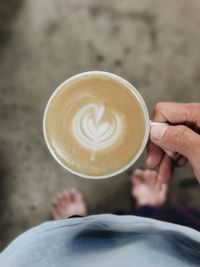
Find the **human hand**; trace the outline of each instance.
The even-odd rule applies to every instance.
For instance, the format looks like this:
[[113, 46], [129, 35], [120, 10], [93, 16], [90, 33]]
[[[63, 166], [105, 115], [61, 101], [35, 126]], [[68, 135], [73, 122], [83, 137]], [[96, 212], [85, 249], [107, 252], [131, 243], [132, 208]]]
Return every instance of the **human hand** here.
[[152, 126], [150, 133], [150, 141], [148, 147], [147, 161], [146, 163], [149, 168], [154, 168], [159, 166], [159, 174], [158, 178], [165, 184], [172, 175], [174, 166], [184, 166], [188, 160], [191, 163], [194, 173], [200, 183], [200, 112], [200, 103], [187, 103], [189, 104], [163, 102], [157, 104], [154, 110], [153, 117], [153, 122], [167, 122], [171, 125], [158, 125]]

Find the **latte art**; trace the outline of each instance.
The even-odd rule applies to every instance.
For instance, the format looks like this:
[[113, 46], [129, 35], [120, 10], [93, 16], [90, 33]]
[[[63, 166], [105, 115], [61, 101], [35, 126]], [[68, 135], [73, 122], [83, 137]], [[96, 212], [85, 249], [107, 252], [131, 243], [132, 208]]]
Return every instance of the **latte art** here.
[[144, 115], [139, 102], [133, 93], [122, 83], [111, 78], [100, 75], [91, 75], [75, 79], [62, 85], [57, 92], [53, 96], [50, 101], [47, 108], [44, 127], [47, 141], [52, 153], [59, 162], [66, 168], [82, 175], [97, 177], [104, 175], [108, 175], [119, 170], [130, 163], [137, 154], [143, 141], [145, 129], [144, 119]]
[[110, 115], [105, 120], [104, 117], [106, 113], [106, 109], [103, 104], [97, 105], [99, 104], [88, 104], [80, 109], [73, 119], [72, 127], [73, 133], [78, 142], [85, 147], [92, 150], [91, 160], [95, 160], [95, 152], [99, 150], [104, 149], [114, 144], [119, 138], [122, 131], [122, 117], [116, 112], [110, 112]]

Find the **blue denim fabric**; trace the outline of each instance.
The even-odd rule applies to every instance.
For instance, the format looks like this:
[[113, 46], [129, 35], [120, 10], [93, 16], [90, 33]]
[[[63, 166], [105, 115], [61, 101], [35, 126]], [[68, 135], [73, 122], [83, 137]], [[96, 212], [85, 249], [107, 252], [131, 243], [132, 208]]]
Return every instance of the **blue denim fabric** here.
[[142, 267], [186, 267], [200, 266], [200, 232], [187, 227], [159, 221], [153, 219], [143, 218], [135, 216], [121, 216], [106, 214], [102, 215], [95, 215], [82, 218], [74, 218], [58, 221], [53, 221], [47, 222], [28, 231], [21, 235], [8, 246], [0, 255], [0, 267], [63, 267], [67, 266], [80, 267], [111, 267], [127, 267], [131, 266]]

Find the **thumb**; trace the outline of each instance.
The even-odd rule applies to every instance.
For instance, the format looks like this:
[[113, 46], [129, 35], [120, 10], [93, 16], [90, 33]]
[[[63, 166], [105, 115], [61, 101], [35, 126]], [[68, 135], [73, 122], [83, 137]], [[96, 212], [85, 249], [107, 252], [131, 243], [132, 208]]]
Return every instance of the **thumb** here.
[[189, 128], [185, 126], [181, 125], [175, 126], [160, 125], [156, 125], [151, 128], [150, 137], [151, 141], [155, 144], [162, 148], [162, 149], [180, 153], [181, 154], [190, 160], [192, 160], [196, 150], [199, 147], [200, 143], [200, 136]]

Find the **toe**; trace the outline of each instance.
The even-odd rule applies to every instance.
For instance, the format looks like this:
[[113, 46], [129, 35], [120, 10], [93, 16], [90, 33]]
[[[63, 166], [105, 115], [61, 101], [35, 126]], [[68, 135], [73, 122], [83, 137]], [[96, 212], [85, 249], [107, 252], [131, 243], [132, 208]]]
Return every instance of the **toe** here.
[[63, 198], [66, 204], [67, 203], [70, 201], [70, 192], [68, 190], [64, 190], [63, 194]]
[[69, 197], [71, 202], [75, 202], [75, 193], [71, 188], [69, 191]]
[[54, 198], [52, 202], [52, 206], [56, 206], [57, 204], [57, 198]]
[[144, 171], [140, 169], [136, 169], [133, 173], [131, 179], [131, 183], [132, 187], [131, 190], [131, 194], [134, 198], [136, 194], [136, 191], [137, 193], [139, 187], [143, 184], [143, 179]]
[[66, 190], [62, 192], [62, 196], [60, 196], [59, 201], [59, 206], [58, 204], [60, 211], [65, 213], [66, 210], [70, 204], [71, 203], [69, 191]]
[[157, 171], [151, 170], [147, 170], [149, 169], [145, 170], [144, 175], [144, 180], [146, 184], [152, 187], [156, 185], [157, 178], [158, 174]]
[[83, 197], [82, 199], [82, 194], [75, 188], [71, 188], [70, 191], [70, 195], [71, 199], [73, 202], [77, 202], [82, 201]]
[[58, 206], [61, 206], [63, 196], [62, 193], [58, 193], [60, 194], [57, 194], [56, 199], [57, 204], [56, 202], [57, 207]]
[[81, 192], [75, 188], [72, 189], [75, 193], [76, 200], [81, 201], [83, 200], [83, 196]]
[[160, 187], [160, 191], [162, 194], [166, 194], [168, 189], [168, 185], [166, 182], [165, 184], [161, 184]]
[[52, 214], [54, 220], [58, 220], [63, 218], [62, 217], [61, 214], [59, 210], [56, 206], [52, 206], [51, 210]]
[[69, 198], [67, 193], [66, 195], [64, 191], [63, 190], [62, 194], [59, 199], [59, 204], [61, 208], [65, 208], [68, 203], [69, 203]]
[[132, 180], [131, 182], [132, 186], [132, 187], [136, 187], [142, 183], [141, 178], [140, 176], [135, 176]]
[[52, 207], [53, 207], [59, 212], [60, 216], [65, 210], [66, 209], [69, 202], [69, 193], [66, 191], [62, 191], [64, 192], [59, 193], [53, 201], [52, 203]]
[[144, 171], [141, 169], [135, 169], [133, 173], [133, 176], [143, 176]]
[[58, 194], [57, 194], [55, 198], [54, 198], [52, 202], [52, 206], [58, 206], [60, 202], [60, 195], [61, 197], [60, 193]]
[[131, 178], [131, 182], [134, 184], [138, 182], [141, 182], [143, 179], [144, 171], [143, 171], [140, 169], [136, 169], [133, 173]]

